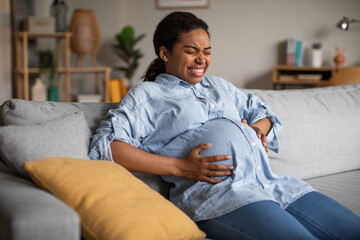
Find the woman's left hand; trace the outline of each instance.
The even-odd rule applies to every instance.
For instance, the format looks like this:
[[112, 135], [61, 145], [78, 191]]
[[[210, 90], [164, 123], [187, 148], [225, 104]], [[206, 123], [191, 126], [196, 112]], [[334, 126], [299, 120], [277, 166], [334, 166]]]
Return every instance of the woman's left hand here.
[[248, 125], [248, 124], [246, 119], [242, 119], [241, 122], [249, 126], [254, 129], [254, 130], [256, 133], [258, 137], [262, 142], [263, 147], [264, 146], [266, 153], [268, 153], [269, 152], [268, 147], [266, 135], [266, 133], [264, 133], [261, 129], [256, 126], [252, 125]]

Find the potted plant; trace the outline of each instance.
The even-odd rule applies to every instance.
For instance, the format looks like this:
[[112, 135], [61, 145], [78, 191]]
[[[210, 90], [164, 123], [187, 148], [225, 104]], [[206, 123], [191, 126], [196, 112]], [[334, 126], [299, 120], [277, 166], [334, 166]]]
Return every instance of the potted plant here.
[[322, 65], [322, 52], [321, 47], [322, 49], [322, 44], [320, 43], [313, 43], [312, 46], [312, 66], [315, 67], [321, 67]]
[[135, 45], [142, 39], [145, 37], [145, 33], [135, 37], [135, 32], [133, 26], [125, 26], [120, 33], [116, 34], [115, 38], [116, 42], [113, 46], [114, 53], [122, 59], [125, 64], [125, 66], [114, 67], [114, 69], [124, 73], [124, 75], [129, 82], [129, 85], [132, 86], [132, 78], [135, 72], [139, 65], [139, 61], [143, 56], [142, 52], [138, 49], [135, 49]]
[[56, 84], [56, 72], [57, 74], [56, 61], [53, 52], [50, 50], [41, 50], [37, 52], [38, 58], [38, 64], [40, 75], [40, 77], [43, 81], [47, 87], [47, 92], [48, 100], [51, 101], [58, 101], [58, 90]]

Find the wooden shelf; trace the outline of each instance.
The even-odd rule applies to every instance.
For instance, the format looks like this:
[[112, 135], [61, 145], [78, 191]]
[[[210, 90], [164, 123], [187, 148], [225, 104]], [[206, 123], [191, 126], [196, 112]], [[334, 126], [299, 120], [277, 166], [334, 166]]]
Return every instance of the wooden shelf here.
[[67, 36], [70, 37], [72, 36], [72, 33], [70, 32], [64, 32], [46, 33], [38, 33], [24, 32], [20, 32], [16, 34], [18, 35], [17, 36], [22, 38], [26, 37], [30, 39], [43, 38], [66, 38]]
[[320, 67], [316, 68], [307, 66], [303, 67], [285, 66], [277, 66], [273, 68], [273, 89], [277, 89], [278, 85], [282, 87], [282, 89], [286, 88], [286, 85], [300, 85], [308, 87], [321, 87], [328, 86], [329, 82], [328, 80], [332, 77], [336, 69], [332, 67]]
[[[109, 88], [111, 67], [76, 68], [70, 67], [70, 39], [73, 33], [69, 32], [43, 33], [20, 32], [16, 34], [16, 66], [15, 70], [17, 77], [17, 97], [29, 100], [29, 74], [39, 74], [39, 68], [28, 68], [28, 39], [47, 38], [51, 38], [56, 39], [57, 45], [57, 74], [59, 75], [58, 80], [59, 97], [62, 98], [62, 80], [61, 75], [64, 74], [66, 82], [66, 101], [71, 102], [71, 74], [76, 73], [92, 73], [99, 74], [103, 73], [105, 77], [105, 87], [104, 92], [105, 102], [110, 102], [110, 90]], [[62, 46], [61, 41], [65, 40], [65, 66], [62, 65]], [[99, 84], [98, 76], [95, 84], [97, 89]], [[22, 49], [22, 56], [21, 53], [21, 47]], [[22, 87], [24, 84], [24, 90]]]
[[[56, 72], [65, 74], [68, 70], [71, 73], [102, 73], [107, 70], [111, 72], [111, 68], [109, 67], [96, 67], [88, 68], [90, 67], [86, 67], [82, 68], [58, 68]], [[27, 70], [29, 74], [37, 74], [40, 72], [38, 68], [28, 68], [28, 70]], [[24, 69], [16, 69], [17, 73], [24, 74]]]

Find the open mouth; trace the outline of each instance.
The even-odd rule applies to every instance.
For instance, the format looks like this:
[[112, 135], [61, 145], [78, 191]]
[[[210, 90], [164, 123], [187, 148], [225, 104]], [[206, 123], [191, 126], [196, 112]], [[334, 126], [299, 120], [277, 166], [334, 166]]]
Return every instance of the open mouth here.
[[205, 68], [193, 68], [189, 67], [188, 69], [190, 73], [192, 73], [194, 75], [198, 76], [202, 76], [204, 74], [205, 70]]

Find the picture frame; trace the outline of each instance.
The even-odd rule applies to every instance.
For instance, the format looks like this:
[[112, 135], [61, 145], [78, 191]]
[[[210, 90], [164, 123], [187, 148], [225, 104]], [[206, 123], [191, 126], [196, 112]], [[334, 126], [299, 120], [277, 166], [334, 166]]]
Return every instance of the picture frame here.
[[178, 8], [207, 8], [209, 5], [209, 0], [156, 0], [156, 2], [157, 8], [161, 9]]

